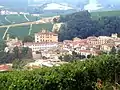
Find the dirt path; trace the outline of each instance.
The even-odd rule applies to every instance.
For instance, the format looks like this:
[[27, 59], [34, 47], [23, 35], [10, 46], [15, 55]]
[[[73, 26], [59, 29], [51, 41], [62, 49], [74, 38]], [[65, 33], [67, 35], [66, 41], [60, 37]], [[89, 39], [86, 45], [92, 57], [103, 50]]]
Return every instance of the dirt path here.
[[10, 27], [11, 26], [8, 26], [2, 38], [3, 39], [5, 39], [5, 37]]
[[29, 22], [30, 21], [24, 13], [24, 18]]
[[5, 17], [5, 20], [10, 23], [13, 23], [11, 21], [6, 18], [8, 17]]
[[29, 22], [17, 24], [8, 25], [0, 26], [0, 28], [4, 28], [11, 27], [21, 26], [33, 24], [36, 24], [36, 21], [32, 22]]

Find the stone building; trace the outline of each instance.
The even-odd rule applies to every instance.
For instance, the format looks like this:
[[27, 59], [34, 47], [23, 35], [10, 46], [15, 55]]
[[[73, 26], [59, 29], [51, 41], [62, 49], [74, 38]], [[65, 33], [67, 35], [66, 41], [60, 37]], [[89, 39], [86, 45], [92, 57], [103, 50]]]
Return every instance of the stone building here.
[[51, 32], [50, 32], [46, 30], [42, 30], [41, 32], [35, 33], [35, 42], [58, 42], [58, 34]]

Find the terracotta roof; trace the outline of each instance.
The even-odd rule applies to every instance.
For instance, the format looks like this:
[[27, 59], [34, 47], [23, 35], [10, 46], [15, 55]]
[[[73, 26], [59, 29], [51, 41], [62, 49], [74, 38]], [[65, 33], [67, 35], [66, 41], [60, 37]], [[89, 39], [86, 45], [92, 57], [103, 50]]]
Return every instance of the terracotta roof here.
[[23, 44], [21, 42], [17, 42], [12, 45], [20, 46]]
[[9, 66], [7, 65], [0, 65], [0, 71], [8, 71], [9, 70]]
[[39, 32], [35, 34], [38, 35], [44, 35], [42, 34], [49, 35], [58, 35], [58, 34], [51, 32]]

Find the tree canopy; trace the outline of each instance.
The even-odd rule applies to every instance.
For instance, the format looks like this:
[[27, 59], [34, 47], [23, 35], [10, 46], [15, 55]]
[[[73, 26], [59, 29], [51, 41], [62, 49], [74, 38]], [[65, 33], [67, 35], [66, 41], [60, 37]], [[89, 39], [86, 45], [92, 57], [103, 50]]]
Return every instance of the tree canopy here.
[[26, 35], [23, 39], [23, 43], [28, 42], [33, 42], [34, 41], [34, 37], [29, 35], [27, 37]]
[[62, 22], [66, 24], [60, 29], [59, 34], [59, 40], [61, 41], [66, 40], [70, 40], [74, 38], [74, 37], [85, 38], [89, 36], [93, 36], [108, 35], [106, 36], [113, 34], [111, 33], [116, 33], [120, 34], [120, 17], [118, 16], [105, 17], [101, 17], [97, 20], [93, 20], [89, 12], [87, 11], [83, 11], [75, 13], [69, 15], [63, 16], [62, 15], [59, 21], [60, 22]]

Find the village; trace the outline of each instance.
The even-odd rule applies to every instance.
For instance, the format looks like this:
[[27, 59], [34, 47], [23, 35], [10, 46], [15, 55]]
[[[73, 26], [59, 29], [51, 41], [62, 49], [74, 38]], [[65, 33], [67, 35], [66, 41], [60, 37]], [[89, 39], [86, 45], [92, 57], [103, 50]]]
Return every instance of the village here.
[[117, 34], [113, 34], [110, 36], [98, 36], [100, 37], [92, 36], [88, 37], [85, 39], [81, 39], [76, 37], [71, 40], [65, 40], [62, 42], [58, 42], [58, 34], [54, 33], [55, 32], [50, 32], [46, 30], [43, 29], [43, 30], [39, 32], [34, 34], [34, 38], [35, 38], [34, 42], [28, 42], [24, 43], [16, 37], [15, 39], [11, 39], [8, 33], [6, 41], [7, 46], [4, 51], [6, 52], [10, 51], [8, 52], [12, 53], [14, 47], [20, 47], [18, 48], [27, 47], [32, 50], [31, 51], [32, 57], [35, 61], [27, 64], [26, 67], [30, 67], [31, 69], [35, 67], [35, 68], [38, 67], [46, 66], [47, 67], [60, 66], [61, 64], [68, 63], [68, 62], [63, 61], [58, 57], [66, 55], [72, 55], [72, 52], [76, 52], [76, 53], [81, 55], [85, 57], [86, 58], [91, 55], [91, 56], [95, 56], [99, 55], [103, 52], [108, 53], [112, 50], [113, 47], [117, 49], [117, 50], [120, 49], [120, 39]]

